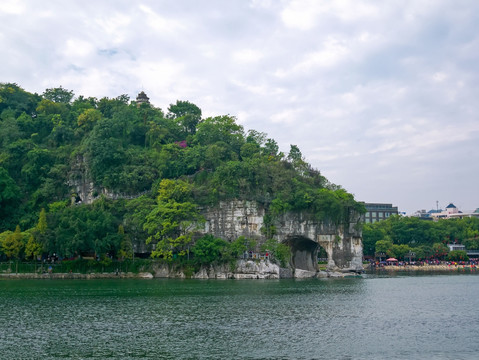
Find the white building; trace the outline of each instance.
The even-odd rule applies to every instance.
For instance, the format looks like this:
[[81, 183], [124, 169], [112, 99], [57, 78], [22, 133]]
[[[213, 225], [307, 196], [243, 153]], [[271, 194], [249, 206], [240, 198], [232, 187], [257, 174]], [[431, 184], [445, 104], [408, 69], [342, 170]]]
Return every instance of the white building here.
[[450, 218], [451, 215], [460, 213], [456, 206], [452, 203], [450, 203], [443, 211], [435, 213], [432, 213], [431, 216], [434, 220], [441, 219], [445, 219]]
[[460, 218], [458, 219], [469, 217], [479, 217], [479, 208], [478, 208], [474, 211], [467, 211], [463, 212], [459, 211], [455, 205], [451, 203], [446, 207], [446, 209], [445, 210], [437, 213], [432, 213], [431, 216], [434, 220], [441, 219], [454, 219]]

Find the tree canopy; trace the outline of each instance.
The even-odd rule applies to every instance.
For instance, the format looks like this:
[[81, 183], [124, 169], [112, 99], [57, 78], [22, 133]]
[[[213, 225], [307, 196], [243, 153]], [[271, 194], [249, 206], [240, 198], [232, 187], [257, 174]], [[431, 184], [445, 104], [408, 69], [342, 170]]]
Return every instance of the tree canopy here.
[[425, 259], [430, 258], [445, 259], [449, 252], [449, 248], [445, 244], [452, 243], [464, 244], [467, 249], [479, 249], [479, 218], [452, 219], [442, 220], [436, 222], [423, 220], [415, 217], [407, 217], [393, 216], [387, 219], [371, 224], [364, 224], [363, 229], [363, 243], [365, 255], [374, 256], [375, 253], [385, 253], [390, 256], [406, 259], [408, 252], [413, 252], [416, 259]]

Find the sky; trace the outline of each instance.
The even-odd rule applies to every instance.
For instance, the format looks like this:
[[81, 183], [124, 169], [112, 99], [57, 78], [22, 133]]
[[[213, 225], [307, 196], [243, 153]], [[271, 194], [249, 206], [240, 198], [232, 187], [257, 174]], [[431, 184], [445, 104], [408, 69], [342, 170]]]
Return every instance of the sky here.
[[340, 1], [302, 0], [174, 0], [168, 1], [80, 0], [1, 0], [0, 5], [0, 82], [13, 82], [30, 92], [44, 93], [44, 89], [61, 86], [79, 95], [110, 98], [126, 94], [133, 100], [143, 89], [154, 106], [165, 110], [177, 100], [187, 100], [202, 108], [203, 117], [231, 114], [245, 128], [264, 132], [279, 143], [281, 151], [288, 153], [291, 144], [298, 145], [305, 159], [331, 181], [354, 194], [357, 201], [391, 203], [408, 214], [420, 209], [444, 208], [452, 201], [462, 212], [479, 208], [479, 0], [399, 0], [377, 1], [349, 0]]

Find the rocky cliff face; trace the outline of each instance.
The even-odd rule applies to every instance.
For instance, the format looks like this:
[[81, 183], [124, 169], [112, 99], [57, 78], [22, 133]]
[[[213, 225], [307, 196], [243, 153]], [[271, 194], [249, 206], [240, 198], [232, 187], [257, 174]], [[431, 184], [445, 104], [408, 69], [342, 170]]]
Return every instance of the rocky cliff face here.
[[98, 195], [98, 192], [95, 188], [94, 184], [89, 175], [88, 167], [87, 167], [82, 155], [77, 155], [75, 162], [70, 172], [68, 184], [72, 190], [72, 203], [77, 203], [91, 204]]
[[68, 184], [72, 191], [72, 203], [79, 204], [79, 203], [88, 204], [92, 203], [102, 195], [109, 199], [133, 199], [148, 193], [150, 191], [145, 191], [134, 195], [117, 193], [101, 187], [94, 184], [93, 180], [91, 178], [88, 167], [82, 155], [77, 155], [75, 163], [70, 172]]
[[[362, 236], [359, 224], [360, 218], [359, 214], [350, 213], [350, 222], [346, 224], [336, 224], [326, 221], [319, 221], [304, 213], [287, 213], [275, 219], [274, 224], [276, 231], [274, 237], [277, 241], [290, 245], [293, 254], [291, 261], [294, 268], [310, 271], [317, 271], [317, 255], [320, 247], [324, 248], [328, 255], [328, 269], [335, 271], [362, 271]], [[248, 238], [255, 239], [260, 243], [266, 240], [261, 230], [264, 226], [265, 210], [261, 205], [255, 202], [243, 201], [234, 201], [230, 202], [223, 202], [214, 207], [202, 209], [206, 221], [202, 232], [212, 234], [217, 237], [232, 241], [241, 236]]]

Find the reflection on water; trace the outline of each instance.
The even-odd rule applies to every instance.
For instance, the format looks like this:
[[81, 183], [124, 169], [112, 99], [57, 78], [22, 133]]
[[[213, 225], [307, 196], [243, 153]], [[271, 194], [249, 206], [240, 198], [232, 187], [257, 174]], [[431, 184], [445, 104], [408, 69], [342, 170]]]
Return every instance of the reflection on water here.
[[407, 276], [385, 277], [368, 275], [363, 278], [310, 280], [225, 280], [8, 280], [0, 281], [0, 358], [90, 358], [239, 359], [338, 359], [417, 358], [462, 359], [477, 358], [478, 311], [479, 277], [472, 275]]

